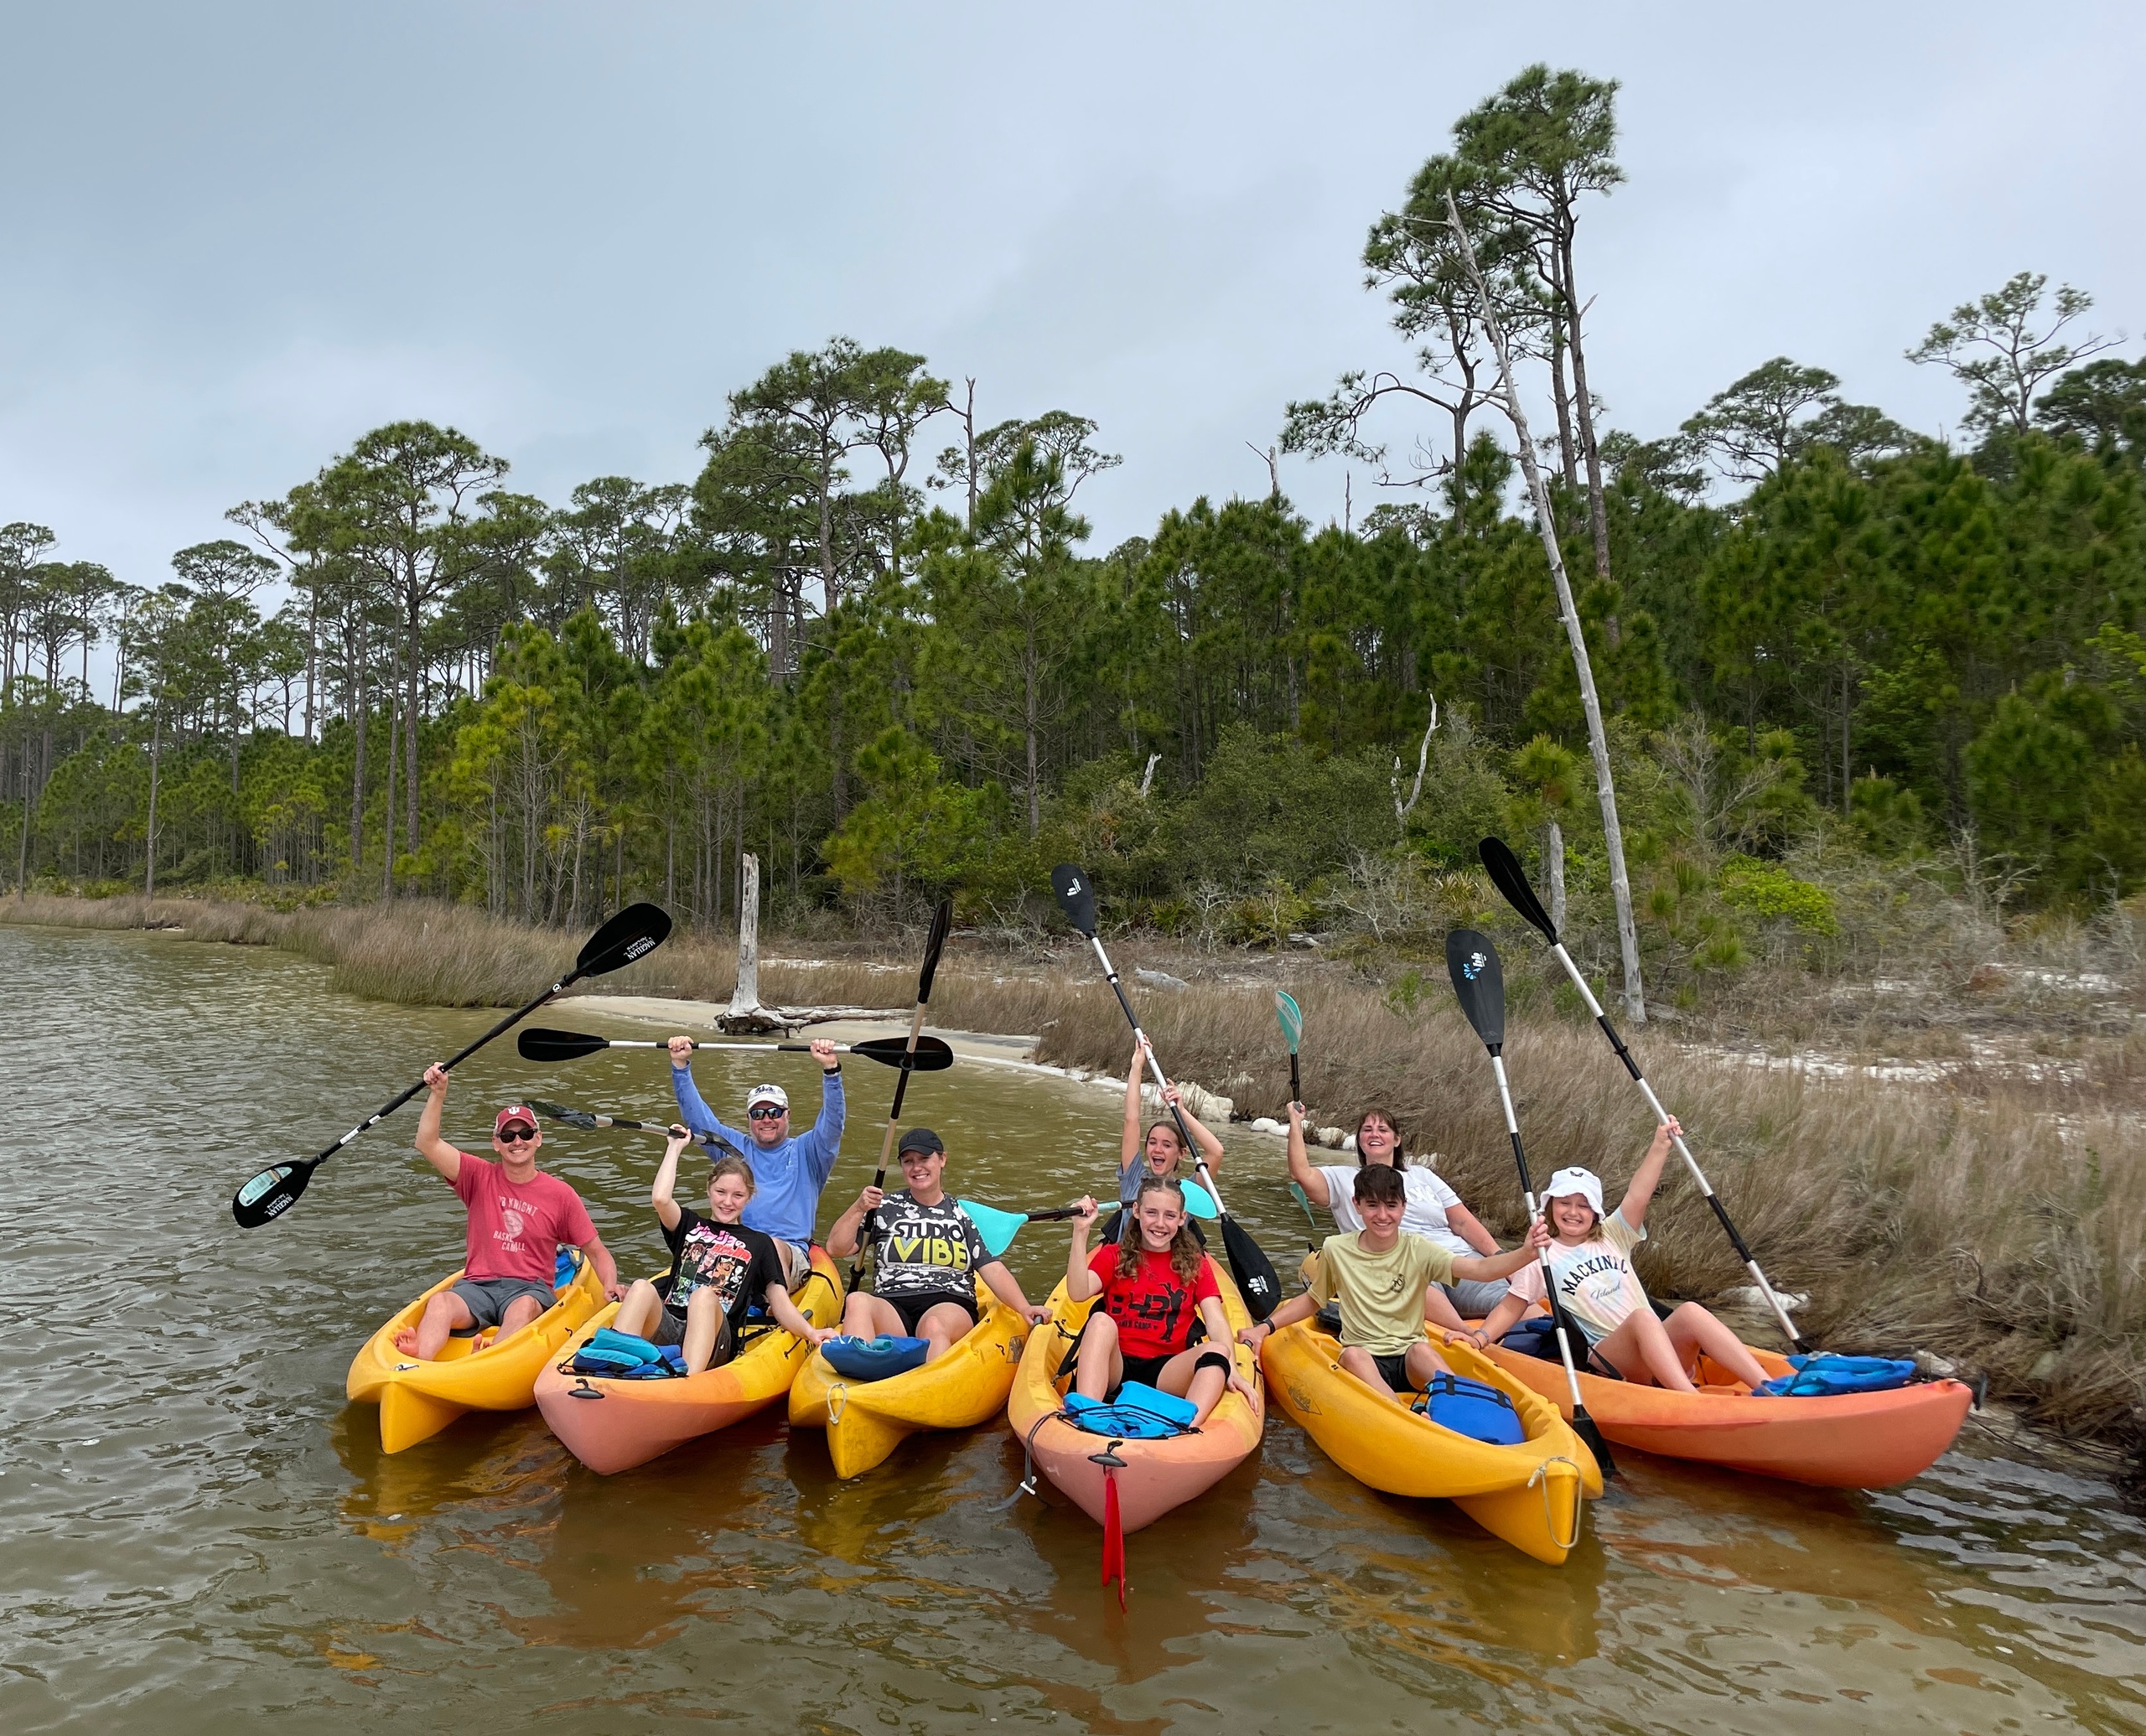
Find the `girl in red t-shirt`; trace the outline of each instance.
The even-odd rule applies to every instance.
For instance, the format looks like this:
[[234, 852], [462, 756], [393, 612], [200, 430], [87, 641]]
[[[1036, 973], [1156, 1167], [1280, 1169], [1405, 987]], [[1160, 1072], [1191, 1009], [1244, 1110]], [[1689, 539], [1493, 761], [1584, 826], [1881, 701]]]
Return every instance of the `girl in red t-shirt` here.
[[[1092, 1197], [1079, 1201], [1067, 1264], [1066, 1295], [1075, 1302], [1101, 1297], [1080, 1339], [1074, 1390], [1091, 1398], [1107, 1401], [1127, 1381], [1138, 1381], [1191, 1402], [1197, 1407], [1196, 1427], [1230, 1386], [1253, 1397], [1252, 1387], [1236, 1373], [1229, 1351], [1232, 1339], [1211, 1265], [1190, 1232], [1179, 1185], [1174, 1179], [1150, 1176], [1142, 1181], [1133, 1209], [1135, 1234], [1089, 1255], [1086, 1241], [1099, 1210]], [[1205, 1325], [1206, 1344], [1195, 1350], [1191, 1337], [1195, 1320]]]

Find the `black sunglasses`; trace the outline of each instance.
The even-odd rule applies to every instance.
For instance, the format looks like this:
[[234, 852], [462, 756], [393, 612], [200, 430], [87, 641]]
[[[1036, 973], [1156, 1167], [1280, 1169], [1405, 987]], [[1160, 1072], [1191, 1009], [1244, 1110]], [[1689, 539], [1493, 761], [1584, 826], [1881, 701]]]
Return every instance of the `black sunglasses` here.
[[780, 1106], [765, 1104], [754, 1106], [749, 1110], [749, 1120], [759, 1120], [780, 1118], [787, 1114], [788, 1111]]
[[497, 1136], [503, 1143], [518, 1143], [533, 1142], [537, 1137], [537, 1130], [533, 1127], [524, 1127], [517, 1123], [500, 1131]]

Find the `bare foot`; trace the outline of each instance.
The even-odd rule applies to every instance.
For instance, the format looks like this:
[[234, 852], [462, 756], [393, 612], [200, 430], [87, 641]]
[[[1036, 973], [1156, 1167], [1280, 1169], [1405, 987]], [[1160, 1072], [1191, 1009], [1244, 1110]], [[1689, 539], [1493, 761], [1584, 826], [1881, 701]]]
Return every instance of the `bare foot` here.
[[412, 1327], [404, 1329], [395, 1335], [392, 1343], [398, 1352], [404, 1355], [415, 1355], [417, 1340], [416, 1329]]

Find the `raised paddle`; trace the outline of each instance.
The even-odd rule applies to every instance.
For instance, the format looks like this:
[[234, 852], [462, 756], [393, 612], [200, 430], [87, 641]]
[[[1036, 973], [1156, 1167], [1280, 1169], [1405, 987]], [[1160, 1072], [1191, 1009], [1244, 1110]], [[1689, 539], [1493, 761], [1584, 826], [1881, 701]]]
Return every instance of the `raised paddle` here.
[[[517, 1038], [517, 1049], [523, 1060], [542, 1063], [571, 1060], [609, 1049], [667, 1049], [668, 1042], [649, 1039], [609, 1039], [585, 1034], [545, 1028], [529, 1028]], [[837, 1054], [853, 1055], [884, 1065], [916, 1071], [942, 1070], [952, 1065], [955, 1054], [943, 1039], [920, 1036], [913, 1049], [899, 1038], [881, 1038], [834, 1046]], [[692, 1046], [697, 1050], [810, 1053], [811, 1044], [804, 1043], [694, 1041]]]
[[1303, 1017], [1300, 1008], [1292, 996], [1284, 991], [1276, 990], [1274, 995], [1277, 1015], [1289, 1056], [1291, 1080], [1290, 1100], [1293, 1103], [1302, 1101], [1299, 1073], [1298, 1054], [1303, 1029]]
[[[580, 1130], [617, 1129], [650, 1132], [669, 1138], [676, 1130], [673, 1125], [647, 1122], [573, 1108], [558, 1103], [529, 1098], [527, 1106], [547, 1117]], [[726, 1140], [711, 1132], [688, 1129], [691, 1137], [702, 1143], [720, 1146], [728, 1156], [742, 1155]]]
[[[1481, 839], [1478, 852], [1494, 884], [1515, 910], [1544, 937], [1597, 1023], [1650, 1106], [1658, 1126], [1672, 1119], [1598, 1001], [1586, 979], [1569, 954], [1512, 851], [1501, 839], [1491, 837]], [[1680, 1133], [1672, 1140], [1705, 1200], [1786, 1335], [1800, 1352], [1812, 1348], [1791, 1320], [1788, 1308], [1769, 1281]]]
[[[1164, 1098], [1185, 1149], [1191, 1154], [1204, 1184], [1216, 1203], [1226, 1257], [1247, 1308], [1255, 1321], [1264, 1320], [1281, 1302], [1280, 1282], [1272, 1262], [1249, 1234], [1227, 1213], [1210, 1169], [1177, 1106]], [[1167, 1089], [1167, 1080], [1097, 934], [1094, 891], [1083, 870], [1072, 864], [1061, 864], [1053, 869], [1052, 882], [1057, 902], [1072, 925], [1088, 941], [1131, 1028], [1159, 1091]]]
[[[580, 979], [614, 972], [659, 947], [671, 931], [671, 918], [656, 904], [643, 903], [631, 905], [604, 923], [581, 949], [573, 968], [534, 999], [491, 1028], [440, 1065], [448, 1071]], [[237, 1190], [231, 1202], [233, 1216], [240, 1228], [257, 1227], [283, 1215], [303, 1194], [319, 1166], [425, 1089], [422, 1078], [313, 1158], [276, 1164], [256, 1174]]]
[[976, 1226], [987, 1251], [994, 1259], [1003, 1253], [1022, 1226], [1031, 1222], [1061, 1220], [1078, 1215], [1080, 1207], [1071, 1206], [1019, 1213], [1008, 1211], [963, 1198], [956, 1201], [959, 1208]]
[[[1450, 930], [1446, 943], [1449, 976], [1463, 1011], [1489, 1053], [1531, 1225], [1542, 1213], [1528, 1170], [1501, 1054], [1505, 1033], [1505, 1004], [1501, 964], [1489, 938], [1469, 929]], [[1585, 1408], [1578, 1382], [1573, 1346], [1583, 1340], [1559, 1298], [1547, 1248], [1539, 1256], [1545, 1294], [1552, 1311], [1553, 1329], [1568, 1383], [1572, 1427], [1594, 1454], [1604, 1475], [1617, 1474], [1606, 1442]]]
[[[895, 1063], [900, 1069], [873, 1186], [883, 1189], [888, 1166], [892, 1158], [907, 1085], [915, 1067], [915, 1058], [920, 1046], [920, 1030], [940, 958], [951, 927], [952, 908], [951, 899], [942, 899], [934, 910], [919, 976], [917, 998], [903, 1055]], [[853, 1261], [848, 1277], [848, 1289], [856, 1290], [864, 1238], [860, 1237], [859, 1259]]]

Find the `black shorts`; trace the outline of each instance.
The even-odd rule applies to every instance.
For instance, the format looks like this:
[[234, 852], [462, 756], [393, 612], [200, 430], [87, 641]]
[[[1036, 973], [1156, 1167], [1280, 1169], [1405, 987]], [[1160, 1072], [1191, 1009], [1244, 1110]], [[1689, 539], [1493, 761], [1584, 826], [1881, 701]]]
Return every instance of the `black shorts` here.
[[1138, 1382], [1153, 1387], [1159, 1387], [1159, 1376], [1176, 1353], [1158, 1356], [1136, 1356], [1121, 1352], [1123, 1368], [1120, 1383]]
[[1381, 1377], [1395, 1392], [1405, 1395], [1418, 1390], [1410, 1378], [1407, 1368], [1407, 1352], [1397, 1355], [1373, 1355], [1372, 1359]]
[[915, 1336], [921, 1318], [933, 1308], [946, 1303], [951, 1303], [966, 1309], [972, 1327], [980, 1317], [973, 1293], [947, 1292], [879, 1298], [894, 1308], [900, 1319], [905, 1335]]

